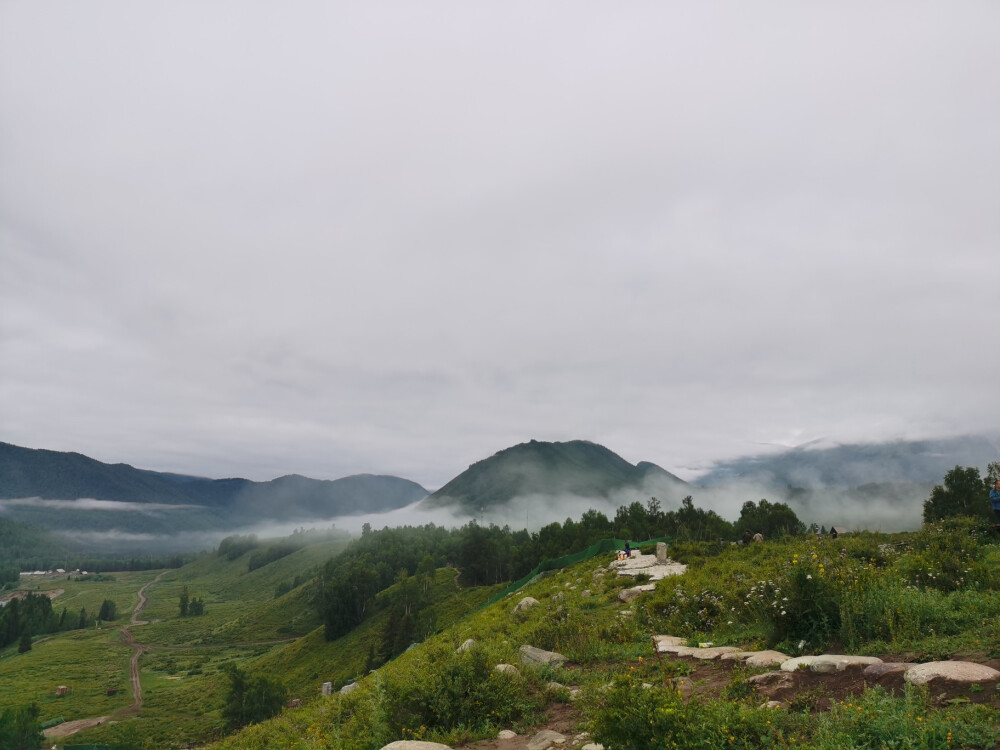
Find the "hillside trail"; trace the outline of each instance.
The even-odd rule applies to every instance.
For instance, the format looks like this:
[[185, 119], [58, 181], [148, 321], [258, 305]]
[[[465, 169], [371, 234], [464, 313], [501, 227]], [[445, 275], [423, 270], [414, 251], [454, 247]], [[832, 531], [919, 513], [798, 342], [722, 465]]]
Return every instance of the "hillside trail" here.
[[131, 627], [149, 624], [140, 617], [148, 602], [147, 590], [159, 581], [168, 571], [163, 571], [137, 591], [138, 601], [130, 616], [129, 623], [121, 627], [119, 631], [121, 639], [124, 645], [134, 650], [129, 665], [129, 677], [133, 698], [133, 704], [107, 715], [65, 722], [46, 729], [43, 733], [46, 738], [59, 738], [68, 736], [80, 731], [98, 726], [109, 720], [137, 715], [143, 704], [142, 688], [139, 675], [139, 663], [142, 655], [147, 651], [160, 650], [167, 651], [208, 650], [222, 647], [241, 648], [276, 645], [295, 641], [295, 638], [219, 645], [179, 646], [161, 646], [136, 642]]
[[135, 649], [129, 664], [129, 673], [133, 699], [133, 705], [108, 715], [65, 722], [46, 729], [43, 733], [46, 738], [62, 738], [102, 724], [110, 719], [131, 714], [137, 714], [143, 703], [141, 684], [139, 678], [139, 660], [146, 647], [135, 642], [134, 637], [130, 630], [131, 627], [148, 623], [138, 618], [148, 602], [146, 592], [149, 587], [158, 582], [167, 571], [163, 571], [137, 591], [138, 601], [131, 615], [129, 624], [121, 627], [119, 633], [126, 646]]

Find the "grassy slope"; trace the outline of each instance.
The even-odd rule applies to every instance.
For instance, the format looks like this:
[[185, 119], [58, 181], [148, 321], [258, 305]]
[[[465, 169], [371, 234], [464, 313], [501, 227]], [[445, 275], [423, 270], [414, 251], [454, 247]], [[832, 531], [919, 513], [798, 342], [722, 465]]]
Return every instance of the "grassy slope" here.
[[[455, 670], [454, 651], [467, 637], [478, 641], [492, 663], [519, 663], [517, 649], [523, 642], [563, 653], [579, 666], [572, 671], [524, 671], [525, 678], [538, 684], [550, 679], [582, 686], [598, 696], [600, 687], [631, 669], [650, 670], [642, 679], [660, 680], [650, 641], [651, 632], [679, 634], [694, 641], [711, 640], [720, 645], [763, 646], [771, 633], [771, 600], [755, 605], [750, 592], [772, 582], [784, 588], [804, 565], [813, 577], [844, 587], [851, 606], [869, 607], [863, 619], [880, 625], [901, 612], [903, 620], [896, 640], [869, 639], [858, 652], [907, 653], [910, 659], [923, 661], [954, 656], [983, 660], [1000, 651], [998, 579], [995, 573], [1000, 547], [985, 539], [976, 561], [963, 561], [965, 576], [955, 590], [915, 587], [914, 575], [940, 570], [958, 544], [971, 545], [967, 532], [930, 529], [915, 535], [859, 535], [838, 540], [803, 538], [740, 549], [689, 545], [686, 555], [692, 565], [684, 577], [663, 582], [655, 593], [626, 606], [616, 596], [629, 582], [598, 573], [607, 561], [586, 561], [530, 585], [506, 599], [468, 617], [362, 680], [360, 689], [348, 696], [319, 700], [226, 739], [216, 750], [276, 747], [373, 748], [401, 736], [386, 734], [393, 720], [392, 697], [416, 684], [425, 696], [441, 689], [448, 679], [434, 676], [435, 663]], [[493, 735], [499, 728], [519, 728], [516, 723], [495, 723], [485, 714], [481, 724], [425, 737], [450, 744]], [[830, 727], [821, 716], [797, 720], [795, 731], [813, 735], [818, 747], [832, 747], [823, 737]], [[872, 715], [874, 721], [886, 720], [885, 739], [905, 730], [892, 717], [900, 702], [890, 699]], [[947, 723], [955, 709], [920, 708], [929, 723]], [[993, 723], [971, 709], [967, 725], [989, 734]], [[523, 615], [512, 614], [514, 603], [529, 594], [541, 602]], [[835, 633], [831, 641], [814, 646], [820, 651], [844, 646]], [[795, 603], [791, 589], [777, 594], [777, 602], [786, 594]], [[751, 695], [746, 708], [757, 708]], [[922, 732], [917, 724], [905, 731]]]

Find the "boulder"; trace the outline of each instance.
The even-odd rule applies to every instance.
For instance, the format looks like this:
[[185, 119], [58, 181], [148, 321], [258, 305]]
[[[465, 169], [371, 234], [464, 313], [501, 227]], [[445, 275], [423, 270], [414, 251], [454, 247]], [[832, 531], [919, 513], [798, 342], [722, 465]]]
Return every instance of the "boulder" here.
[[339, 692], [344, 695], [348, 694], [359, 688], [358, 683], [352, 682], [342, 687]]
[[528, 742], [526, 746], [527, 750], [546, 750], [556, 745], [563, 745], [566, 741], [566, 736], [552, 730], [543, 730], [532, 737]]
[[922, 685], [938, 679], [951, 682], [970, 684], [975, 683], [992, 682], [1000, 680], [1000, 671], [987, 666], [975, 663], [958, 661], [942, 661], [914, 665], [904, 673], [904, 681], [916, 685]]
[[498, 734], [498, 739], [501, 740], [513, 739], [517, 737], [517, 733], [511, 730], [501, 730]]
[[656, 644], [658, 651], [664, 651], [663, 646], [678, 646], [687, 644], [687, 638], [666, 635], [654, 635], [653, 639]]
[[744, 659], [744, 663], [750, 667], [778, 667], [789, 659], [788, 655], [772, 650], [764, 650], [766, 651], [752, 652]]
[[513, 610], [514, 613], [525, 611], [540, 603], [532, 597], [523, 597]]
[[423, 741], [403, 740], [390, 743], [382, 747], [381, 750], [451, 750], [450, 746], [444, 745], [439, 743]]
[[620, 591], [618, 596], [619, 600], [625, 603], [631, 602], [638, 598], [643, 593], [653, 591], [655, 590], [655, 584], [650, 583], [633, 587]]
[[499, 664], [494, 667], [494, 671], [504, 674], [508, 674], [512, 676], [516, 676], [519, 675], [519, 671], [515, 665], [507, 664]]
[[725, 655], [734, 653], [741, 650], [734, 647], [728, 647], [724, 646], [722, 647], [695, 648], [689, 649], [690, 653], [686, 654], [698, 659], [705, 660], [716, 660]]
[[780, 669], [787, 672], [793, 672], [803, 668], [807, 668], [814, 672], [821, 673], [830, 673], [847, 669], [852, 667], [865, 666], [882, 662], [876, 657], [856, 656], [832, 654], [823, 654], [798, 657], [789, 659], [781, 664]]
[[522, 664], [530, 664], [560, 666], [568, 660], [568, 658], [558, 653], [544, 650], [528, 645], [522, 645], [519, 649], [520, 656]]
[[795, 686], [795, 679], [793, 675], [785, 671], [774, 671], [766, 673], [752, 676], [747, 679], [747, 683], [759, 687], [774, 689], [779, 689], [791, 687]]
[[873, 678], [879, 678], [887, 675], [904, 673], [915, 665], [911, 663], [887, 663], [884, 662], [867, 665], [863, 670], [863, 676]]
[[666, 564], [667, 560], [667, 547], [666, 543], [662, 542], [657, 542], [656, 547], [656, 556], [657, 562], [662, 564]]
[[463, 653], [468, 651], [476, 645], [473, 639], [469, 638], [460, 645], [457, 650], [457, 653]]

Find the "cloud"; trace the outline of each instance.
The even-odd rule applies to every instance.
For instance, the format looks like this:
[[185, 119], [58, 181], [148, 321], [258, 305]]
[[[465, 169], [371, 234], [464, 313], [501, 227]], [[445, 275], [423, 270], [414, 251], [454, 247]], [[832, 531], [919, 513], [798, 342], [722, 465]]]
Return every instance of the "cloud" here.
[[469, 463], [525, 439], [590, 439], [673, 470], [743, 453], [797, 431], [845, 441], [963, 434], [995, 427], [1000, 353], [992, 342], [1000, 228], [997, 222], [1000, 104], [992, 76], [1000, 60], [993, 35], [1000, 9], [984, 3], [939, 12], [932, 4], [894, 3], [832, 9], [772, 3], [639, 4], [624, 12], [592, 3], [426, 3], [411, 7], [375, 2], [349, 8], [304, 0], [289, 6], [176, 3], [156, 8], [111, 1], [56, 6], [11, 2], [0, 13], [0, 439], [163, 470], [264, 479], [291, 472], [328, 479], [360, 472], [393, 473], [439, 487]]

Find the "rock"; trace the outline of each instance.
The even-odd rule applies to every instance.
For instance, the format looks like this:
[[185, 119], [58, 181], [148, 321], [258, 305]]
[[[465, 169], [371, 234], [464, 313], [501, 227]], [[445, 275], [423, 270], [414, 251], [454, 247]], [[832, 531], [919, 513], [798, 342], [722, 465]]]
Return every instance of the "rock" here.
[[514, 613], [525, 611], [540, 603], [532, 597], [524, 597], [513, 609]]
[[588, 589], [582, 590], [580, 595], [582, 598], [586, 598], [590, 597], [593, 593]]
[[680, 637], [664, 635], [654, 635], [653, 639], [659, 651], [664, 651], [663, 646], [675, 646], [686, 645], [687, 639]]
[[526, 745], [527, 750], [546, 750], [556, 745], [563, 745], [566, 741], [566, 736], [552, 730], [543, 730], [532, 737]]
[[433, 742], [406, 740], [401, 740], [390, 743], [382, 747], [381, 750], [452, 750], [449, 746]]
[[786, 671], [773, 671], [766, 673], [752, 676], [747, 679], [747, 683], [759, 687], [779, 689], [791, 687], [795, 685], [795, 679], [793, 675]]
[[546, 691], [550, 692], [553, 691], [557, 691], [566, 689], [565, 686], [560, 683], [554, 681], [550, 681], [546, 686]]
[[519, 675], [519, 671], [516, 666], [509, 664], [498, 664], [493, 668], [498, 672], [504, 674], [508, 674], [512, 676], [515, 676]]
[[808, 668], [818, 657], [814, 655], [807, 655], [809, 656], [804, 656], [792, 658], [784, 662], [780, 666], [780, 670], [787, 672], [794, 672], [800, 669]]
[[531, 664], [560, 666], [568, 660], [568, 658], [555, 652], [546, 651], [529, 645], [522, 645], [519, 649], [522, 664]]
[[849, 668], [867, 666], [872, 664], [883, 663], [876, 657], [855, 656], [847, 655], [835, 655], [825, 654], [816, 657], [809, 665], [811, 671], [819, 673], [831, 673], [839, 671], [843, 671]]
[[352, 682], [342, 687], [339, 692], [344, 695], [348, 694], [359, 688], [358, 683]]
[[911, 663], [883, 663], [868, 664], [863, 670], [863, 676], [868, 677], [878, 678], [889, 674], [904, 673], [915, 665]]
[[914, 665], [904, 673], [904, 681], [916, 685], [924, 685], [935, 679], [968, 684], [997, 681], [1000, 677], [1000, 672], [988, 666], [969, 662], [953, 661], [942, 661]]
[[666, 556], [667, 547], [666, 543], [662, 542], [658, 542], [656, 545], [656, 558], [658, 562], [662, 564], [666, 564], [667, 560], [667, 554]]
[[740, 649], [732, 647], [724, 647], [694, 648], [690, 650], [690, 654], [686, 654], [695, 658], [703, 660], [718, 660], [722, 655], [738, 652]]
[[517, 737], [517, 733], [511, 730], [501, 730], [498, 734], [498, 739], [501, 740], [513, 739]]
[[468, 651], [476, 645], [474, 640], [470, 638], [463, 642], [458, 648], [456, 652], [459, 653], [463, 653]]
[[782, 708], [782, 704], [780, 701], [770, 700], [758, 706], [761, 709], [778, 709]]
[[655, 584], [650, 583], [633, 587], [620, 591], [618, 597], [620, 601], [627, 603], [631, 602], [638, 598], [643, 593], [653, 591], [655, 590]]
[[605, 750], [603, 745], [598, 743], [588, 743], [583, 745], [580, 750]]
[[778, 667], [789, 659], [788, 655], [774, 650], [764, 650], [766, 651], [752, 652], [744, 659], [744, 663], [750, 667]]

